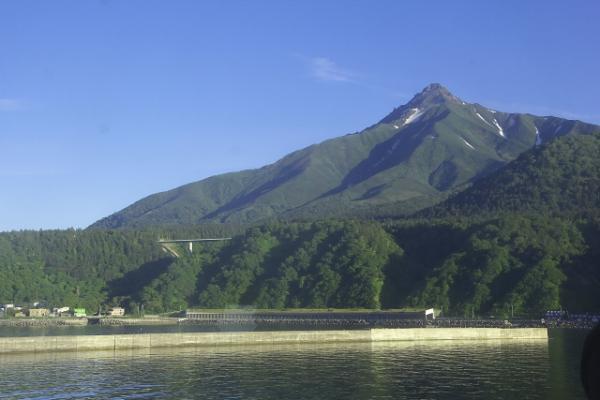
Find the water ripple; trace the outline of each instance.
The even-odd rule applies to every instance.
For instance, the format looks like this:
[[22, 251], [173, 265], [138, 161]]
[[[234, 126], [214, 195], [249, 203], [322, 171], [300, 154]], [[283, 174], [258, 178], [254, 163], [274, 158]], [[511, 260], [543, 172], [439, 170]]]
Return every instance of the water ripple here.
[[560, 398], [566, 391], [571, 399], [584, 398], [575, 379], [566, 372], [577, 361], [572, 354], [564, 353], [565, 342], [533, 342], [457, 342], [300, 345], [198, 348], [184, 351], [174, 350], [127, 352], [103, 352], [10, 356], [0, 357], [0, 399], [141, 399], [164, 398], [189, 399], [358, 399], [533, 399]]

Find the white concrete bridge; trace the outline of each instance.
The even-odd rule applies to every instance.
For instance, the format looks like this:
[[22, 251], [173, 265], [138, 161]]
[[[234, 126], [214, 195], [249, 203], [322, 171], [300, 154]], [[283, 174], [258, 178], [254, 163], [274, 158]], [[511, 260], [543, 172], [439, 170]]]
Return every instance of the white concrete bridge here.
[[192, 253], [193, 251], [193, 243], [198, 242], [207, 242], [222, 241], [231, 240], [230, 236], [223, 238], [206, 238], [184, 239], [160, 239], [156, 242], [163, 247], [164, 250], [170, 253], [176, 257], [179, 257], [179, 255], [173, 248], [168, 246], [168, 244], [178, 244], [182, 243], [187, 245], [189, 252]]

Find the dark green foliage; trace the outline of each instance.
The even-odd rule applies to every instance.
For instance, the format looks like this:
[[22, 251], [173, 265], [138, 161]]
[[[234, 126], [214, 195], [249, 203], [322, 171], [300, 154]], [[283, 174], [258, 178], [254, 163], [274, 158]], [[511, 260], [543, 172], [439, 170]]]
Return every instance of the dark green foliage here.
[[[0, 234], [0, 303], [44, 301], [51, 305], [83, 306], [93, 311], [101, 305], [122, 304], [134, 313], [143, 306], [147, 312], [177, 311], [191, 306], [216, 307], [250, 306], [259, 308], [338, 307], [391, 308], [409, 306], [442, 308], [446, 315], [538, 315], [544, 310], [567, 306], [574, 310], [594, 310], [600, 307], [597, 294], [600, 289], [600, 219], [589, 218], [575, 221], [561, 217], [505, 215], [491, 220], [470, 220], [405, 221], [389, 223], [332, 220], [309, 223], [274, 223], [248, 229], [228, 242], [196, 244], [192, 255], [181, 245], [178, 259], [160, 250], [156, 238], [166, 234], [155, 231], [78, 231], [14, 232]], [[198, 237], [186, 227], [180, 234], [173, 230], [172, 237]]]
[[425, 288], [410, 298], [413, 305], [436, 304], [453, 314], [476, 315], [486, 311], [496, 315], [504, 315], [513, 310], [519, 314], [537, 314], [546, 309], [554, 309], [561, 306], [560, 289], [566, 278], [564, 271], [569, 270], [573, 257], [583, 254], [585, 246], [581, 233], [572, 222], [557, 219], [511, 216], [471, 226], [465, 241], [431, 271], [425, 281]]
[[445, 262], [465, 242], [467, 234], [466, 227], [456, 223], [445, 221], [427, 221], [413, 222], [409, 221], [391, 225], [387, 228], [393, 233], [395, 240], [404, 250], [404, 255], [394, 263], [386, 271], [386, 279], [383, 291], [382, 302], [384, 307], [389, 308], [400, 307], [413, 304], [412, 297], [423, 291], [426, 281], [426, 277], [431, 274], [435, 267]]
[[575, 258], [570, 268], [564, 270], [566, 277], [566, 281], [561, 287], [561, 298], [564, 302], [564, 306], [570, 309], [579, 309], [581, 304], [585, 304], [588, 309], [600, 310], [600, 217], [594, 217], [581, 224], [581, 231], [587, 246], [586, 251], [578, 257]]
[[120, 277], [144, 263], [160, 257], [160, 251], [154, 244], [155, 239], [152, 235], [134, 232], [124, 233], [67, 230], [65, 231], [35, 231], [13, 232], [0, 234], [0, 272], [3, 276], [0, 280], [0, 302], [30, 302], [42, 300], [54, 305], [68, 304], [74, 306], [82, 306], [92, 310], [96, 309], [107, 300], [107, 282]]
[[[250, 229], [230, 242], [197, 244], [192, 255], [180, 248], [181, 257], [174, 259], [163, 253], [156, 241], [158, 233], [150, 231], [78, 231], [16, 232], [0, 234], [1, 259], [0, 268], [0, 302], [27, 303], [42, 300], [53, 306], [62, 305], [83, 306], [94, 311], [104, 304], [124, 304], [134, 313], [142, 304], [147, 311], [163, 312], [183, 309], [191, 305], [222, 307], [234, 305], [253, 305], [261, 307], [318, 307], [343, 306], [379, 308], [385, 269], [389, 260], [401, 251], [379, 224], [332, 221], [328, 222], [297, 224], [274, 224]], [[191, 232], [184, 230], [178, 237], [197, 237]]]
[[384, 270], [394, 254], [398, 254], [400, 250], [382, 228], [375, 224], [352, 222], [322, 222], [318, 223], [273, 225], [250, 230], [238, 243], [232, 243], [230, 248], [223, 248], [223, 260], [217, 261], [222, 267], [200, 277], [206, 288], [200, 295], [198, 304], [208, 307], [219, 307], [244, 304], [267, 308], [300, 307], [359, 307], [378, 308], [380, 304], [380, 294], [384, 279]]
[[[128, 300], [132, 293], [136, 293], [165, 272], [173, 261], [156, 243], [157, 239], [172, 236], [195, 237], [214, 236], [220, 232], [209, 227], [181, 227], [178, 232], [171, 228], [140, 231], [69, 230], [59, 231], [29, 231], [0, 233], [0, 303], [26, 303], [42, 301], [54, 306], [80, 306], [97, 311], [100, 305]], [[233, 232], [240, 230], [236, 227], [219, 226], [219, 230]]]
[[421, 215], [437, 216], [458, 215], [493, 215], [500, 212], [523, 212], [551, 214], [555, 213], [592, 211], [600, 208], [600, 134], [565, 136], [543, 146], [527, 152], [504, 168], [477, 182], [473, 186], [429, 210], [423, 211]]
[[189, 304], [193, 304], [193, 300], [196, 290], [196, 283], [197, 277], [202, 268], [210, 259], [210, 254], [197, 252], [186, 257], [179, 259], [172, 263], [166, 271], [158, 276], [136, 293], [132, 297], [135, 303], [144, 304], [145, 308], [152, 311], [162, 312], [180, 310], [187, 308]]

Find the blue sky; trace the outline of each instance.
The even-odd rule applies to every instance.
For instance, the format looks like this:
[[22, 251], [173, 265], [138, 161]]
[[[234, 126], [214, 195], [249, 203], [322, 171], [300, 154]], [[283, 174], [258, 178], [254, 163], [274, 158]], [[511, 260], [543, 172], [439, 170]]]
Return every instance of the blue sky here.
[[600, 16], [599, 1], [347, 1], [153, 1], [149, 0], [43, 1], [0, 1], [0, 230], [83, 227], [145, 196], [218, 173], [259, 167], [297, 149], [329, 138], [364, 129], [432, 82], [439, 82], [464, 99], [500, 109], [562, 116], [600, 123], [600, 34], [597, 26]]

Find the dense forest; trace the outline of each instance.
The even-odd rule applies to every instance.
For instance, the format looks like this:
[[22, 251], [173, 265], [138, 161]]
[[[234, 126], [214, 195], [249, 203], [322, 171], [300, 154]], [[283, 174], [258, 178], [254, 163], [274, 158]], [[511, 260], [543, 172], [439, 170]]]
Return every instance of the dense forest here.
[[[147, 312], [170, 312], [192, 306], [215, 307], [253, 306], [258, 308], [335, 307], [389, 308], [435, 306], [448, 315], [474, 316], [539, 315], [543, 310], [563, 307], [580, 311], [599, 309], [600, 269], [600, 219], [580, 219], [519, 215], [507, 215], [487, 220], [412, 220], [397, 222], [336, 221], [274, 223], [251, 227], [212, 226], [135, 231], [78, 230], [9, 232], [0, 234], [0, 302], [27, 303], [40, 300], [52, 305], [83, 306], [93, 311], [103, 306], [122, 304], [135, 314], [142, 305]], [[193, 254], [181, 247], [176, 258], [156, 243], [159, 237], [203, 237], [233, 234], [231, 241], [195, 245]]]

